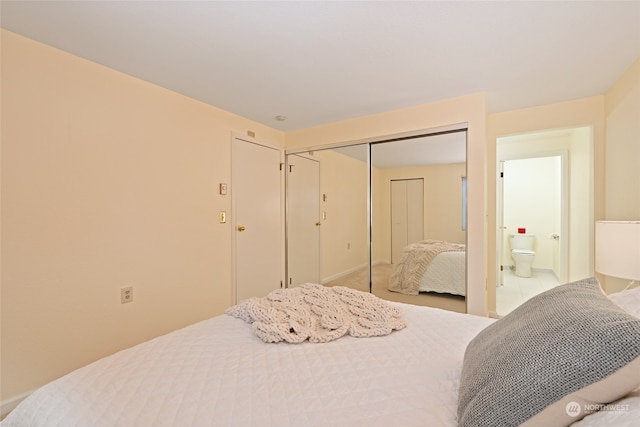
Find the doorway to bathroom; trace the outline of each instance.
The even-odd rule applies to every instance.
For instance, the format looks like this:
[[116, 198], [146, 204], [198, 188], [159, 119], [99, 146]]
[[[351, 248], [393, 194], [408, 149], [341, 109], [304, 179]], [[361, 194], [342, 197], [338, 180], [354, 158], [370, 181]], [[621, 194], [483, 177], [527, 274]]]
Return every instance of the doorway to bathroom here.
[[[563, 178], [566, 160], [566, 154], [501, 160], [499, 164], [502, 193], [502, 217], [501, 234], [502, 252], [500, 258], [500, 285], [496, 292], [498, 314], [503, 315], [529, 298], [566, 280], [566, 245], [564, 233], [567, 209], [565, 205], [566, 179]], [[530, 236], [533, 243], [533, 254], [514, 256], [512, 250], [517, 249], [513, 242], [513, 236]]]
[[[497, 143], [497, 157], [499, 176], [497, 182], [497, 224], [496, 255], [497, 263], [496, 314], [503, 316], [531, 297], [560, 284], [579, 278], [587, 277], [590, 273], [591, 241], [592, 198], [593, 184], [592, 171], [593, 167], [591, 127], [549, 131], [498, 138]], [[531, 261], [531, 277], [521, 277], [515, 274], [515, 262], [511, 252], [510, 235], [520, 233], [534, 235], [534, 255], [525, 261]]]

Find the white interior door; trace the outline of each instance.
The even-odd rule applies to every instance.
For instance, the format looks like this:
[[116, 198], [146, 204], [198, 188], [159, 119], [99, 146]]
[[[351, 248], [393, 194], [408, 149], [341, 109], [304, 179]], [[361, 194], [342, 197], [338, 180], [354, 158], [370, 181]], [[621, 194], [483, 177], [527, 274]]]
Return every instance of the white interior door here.
[[282, 195], [282, 174], [280, 167], [282, 154], [280, 150], [237, 138], [233, 138], [232, 147], [232, 222], [234, 237], [234, 265], [235, 303], [251, 297], [260, 297], [282, 286], [283, 258]]
[[406, 181], [407, 189], [406, 193], [407, 199], [407, 244], [418, 242], [424, 239], [424, 179], [411, 179]]
[[403, 252], [404, 247], [411, 243], [417, 242], [424, 239], [424, 183], [423, 179], [410, 179], [406, 180], [391, 180], [391, 221], [392, 263], [398, 262]]
[[391, 219], [392, 225], [391, 229], [392, 255], [392, 263], [397, 263], [401, 256], [403, 249], [407, 244], [407, 225], [406, 221], [407, 213], [407, 207], [406, 203], [407, 195], [407, 189], [405, 180], [391, 180]]
[[295, 230], [287, 235], [287, 249], [289, 286], [294, 286], [309, 282], [320, 283], [320, 167], [319, 161], [296, 155], [289, 155], [289, 169], [287, 179], [288, 195], [287, 204], [288, 202], [287, 222], [289, 230]]

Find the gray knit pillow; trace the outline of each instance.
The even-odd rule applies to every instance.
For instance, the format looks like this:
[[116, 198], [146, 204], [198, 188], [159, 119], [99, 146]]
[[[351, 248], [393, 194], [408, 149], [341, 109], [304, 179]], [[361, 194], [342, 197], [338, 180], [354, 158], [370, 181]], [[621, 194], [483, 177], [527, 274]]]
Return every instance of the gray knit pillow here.
[[595, 277], [556, 287], [529, 300], [511, 313], [481, 331], [469, 344], [466, 350], [461, 377], [458, 406], [458, 426], [518, 426], [522, 424], [533, 426], [565, 426], [573, 422], [632, 391], [640, 384], [640, 319], [631, 316], [608, 299]]

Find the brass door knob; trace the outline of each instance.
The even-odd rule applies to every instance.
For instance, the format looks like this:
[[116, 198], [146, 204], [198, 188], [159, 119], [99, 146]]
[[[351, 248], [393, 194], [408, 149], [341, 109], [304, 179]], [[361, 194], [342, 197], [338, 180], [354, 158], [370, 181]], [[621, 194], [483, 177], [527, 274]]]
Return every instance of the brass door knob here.
[[245, 231], [246, 227], [241, 225], [242, 226], [238, 226], [237, 228], [237, 232], [238, 231], [240, 232]]

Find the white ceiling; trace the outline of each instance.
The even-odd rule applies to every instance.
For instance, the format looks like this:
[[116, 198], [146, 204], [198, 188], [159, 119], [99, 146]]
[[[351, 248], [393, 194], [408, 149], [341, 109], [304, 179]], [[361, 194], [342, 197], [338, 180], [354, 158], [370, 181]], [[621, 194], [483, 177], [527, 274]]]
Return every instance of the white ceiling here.
[[[390, 141], [386, 140], [371, 145], [370, 161], [373, 166], [379, 168], [391, 168], [443, 164], [462, 163], [466, 162], [466, 130], [411, 137], [403, 139]], [[366, 162], [369, 156], [368, 143], [335, 148], [332, 150], [357, 159]]]
[[[245, 1], [1, 1], [1, 27], [284, 131], [288, 131], [485, 91], [490, 113], [604, 94], [640, 54], [640, 1], [534, 1], [530, 2], [470, 1], [324, 1], [249, 2]], [[286, 122], [273, 119], [277, 115], [287, 116]]]
[[466, 162], [466, 131], [462, 131], [401, 140], [376, 144], [371, 145], [371, 163], [378, 168], [387, 168], [437, 164], [460, 163]]

